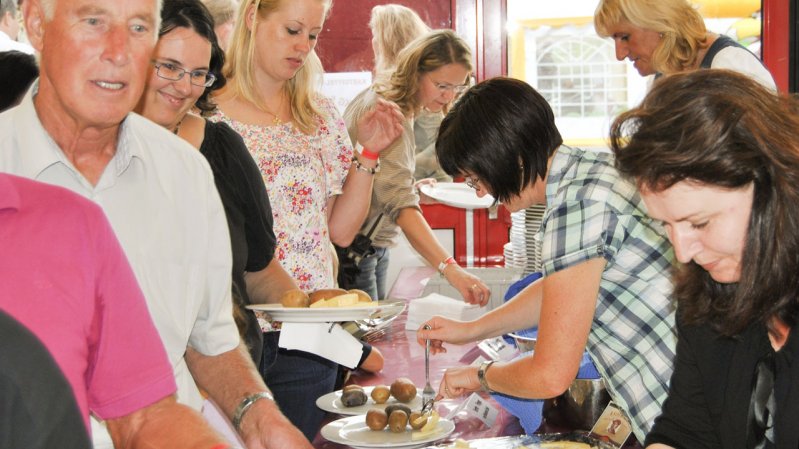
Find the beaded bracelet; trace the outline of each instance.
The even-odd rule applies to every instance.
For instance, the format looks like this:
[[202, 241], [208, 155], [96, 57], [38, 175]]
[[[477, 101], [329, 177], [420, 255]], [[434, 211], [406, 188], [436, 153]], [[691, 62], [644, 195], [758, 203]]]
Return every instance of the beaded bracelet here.
[[359, 161], [357, 157], [353, 157], [351, 161], [355, 166], [356, 170], [362, 171], [370, 174], [373, 175], [379, 172], [380, 166], [379, 161], [377, 161], [376, 167], [372, 168], [363, 166], [361, 162]]

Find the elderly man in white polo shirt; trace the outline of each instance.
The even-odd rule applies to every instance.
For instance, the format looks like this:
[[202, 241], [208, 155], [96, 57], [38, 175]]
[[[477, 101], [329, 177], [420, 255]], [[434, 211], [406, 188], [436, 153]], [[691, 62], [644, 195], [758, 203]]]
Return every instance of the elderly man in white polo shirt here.
[[[40, 78], [19, 106], [0, 115], [0, 170], [63, 186], [94, 200], [103, 208], [130, 261], [175, 371], [179, 401], [198, 408], [203, 404], [199, 389], [204, 390], [233, 422], [249, 449], [274, 448], [311, 448], [310, 443], [280, 412], [240, 341], [232, 315], [231, 288], [231, 251], [225, 216], [209, 166], [200, 153], [163, 128], [131, 112], [142, 94], [159, 24], [160, 0], [26, 0], [23, 10], [29, 40], [40, 53]], [[135, 341], [118, 351], [137, 351]]]

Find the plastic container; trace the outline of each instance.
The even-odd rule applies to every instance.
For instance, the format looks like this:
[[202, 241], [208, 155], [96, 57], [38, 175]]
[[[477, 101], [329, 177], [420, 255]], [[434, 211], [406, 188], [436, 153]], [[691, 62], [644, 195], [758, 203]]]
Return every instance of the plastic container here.
[[[521, 278], [523, 273], [521, 269], [508, 268], [502, 267], [486, 267], [482, 268], [466, 268], [466, 271], [471, 273], [478, 277], [490, 288], [491, 294], [488, 305], [488, 310], [491, 310], [503, 304], [506, 290], [514, 283]], [[436, 293], [453, 298], [462, 298], [459, 292], [447, 282], [447, 280], [437, 275], [433, 275], [429, 280], [421, 296], [422, 297], [426, 296], [431, 293]]]

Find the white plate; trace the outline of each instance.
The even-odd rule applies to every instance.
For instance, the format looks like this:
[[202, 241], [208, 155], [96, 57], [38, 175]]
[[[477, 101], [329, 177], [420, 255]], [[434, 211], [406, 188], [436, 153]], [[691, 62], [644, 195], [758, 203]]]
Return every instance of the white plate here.
[[248, 309], [267, 312], [274, 320], [285, 322], [335, 322], [361, 320], [384, 320], [402, 312], [405, 306], [405, 301], [378, 301], [376, 305], [375, 302], [347, 307], [307, 308], [286, 308], [279, 304], [256, 304], [247, 306]]
[[351, 446], [355, 448], [401, 448], [405, 449], [423, 446], [440, 439], [444, 438], [454, 431], [455, 427], [454, 422], [441, 418], [435, 431], [423, 438], [416, 440], [412, 440], [412, 432], [409, 427], [404, 433], [393, 433], [387, 428], [381, 431], [373, 431], [368, 428], [365, 422], [365, 415], [347, 417], [331, 422], [322, 428], [321, 434], [325, 439], [337, 443]]
[[475, 190], [464, 183], [457, 183], [439, 182], [434, 185], [425, 184], [420, 187], [422, 193], [444, 204], [459, 208], [470, 209], [481, 209], [490, 207], [494, 201], [493, 197], [489, 195], [478, 197]]
[[316, 404], [322, 410], [343, 415], [365, 415], [371, 408], [379, 408], [383, 409], [389, 405], [396, 404], [403, 404], [407, 406], [412, 410], [420, 410], [422, 405], [421, 394], [421, 390], [417, 388], [417, 395], [413, 400], [408, 403], [401, 403], [392, 397], [384, 404], [375, 404], [370, 395], [375, 386], [363, 386], [364, 390], [368, 398], [367, 403], [361, 406], [349, 407], [344, 406], [341, 400], [342, 390], [335, 391], [321, 396], [317, 399]]

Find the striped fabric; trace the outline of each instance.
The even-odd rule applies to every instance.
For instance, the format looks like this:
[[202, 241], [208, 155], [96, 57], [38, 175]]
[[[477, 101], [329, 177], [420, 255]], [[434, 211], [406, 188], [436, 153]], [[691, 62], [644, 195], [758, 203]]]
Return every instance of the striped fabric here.
[[602, 278], [587, 349], [605, 380], [614, 401], [626, 411], [631, 418], [636, 436], [641, 442], [660, 412], [668, 391], [675, 353], [674, 311], [670, 299], [671, 288], [670, 273], [673, 252], [662, 228], [646, 216], [644, 205], [633, 184], [621, 179], [614, 168], [612, 155], [562, 146], [556, 152], [547, 177], [546, 196], [547, 206], [542, 225], [542, 268], [545, 276], [597, 257], [603, 257], [608, 261]]

